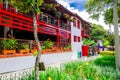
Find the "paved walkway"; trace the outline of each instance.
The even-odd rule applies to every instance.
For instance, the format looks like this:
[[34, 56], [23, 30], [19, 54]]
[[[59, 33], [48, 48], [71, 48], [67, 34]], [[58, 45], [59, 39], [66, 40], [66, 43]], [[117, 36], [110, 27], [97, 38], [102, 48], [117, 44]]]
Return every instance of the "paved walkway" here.
[[[25, 56], [23, 57], [18, 57], [10, 58], [6, 58], [0, 59], [0, 73], [5, 73], [14, 71], [18, 71], [24, 69], [26, 69], [34, 67], [35, 59], [35, 57], [33, 56]], [[61, 53], [49, 54], [45, 54], [41, 56], [41, 61], [42, 61], [46, 64], [44, 65], [48, 65], [58, 63], [64, 61], [73, 59], [72, 58], [72, 52], [67, 52], [65, 53]]]
[[[35, 57], [33, 56], [24, 56], [26, 57], [22, 57], [8, 58], [0, 59], [0, 73], [3, 73], [1, 74], [6, 73], [17, 71], [19, 71], [25, 69], [29, 69], [34, 67], [35, 59]], [[72, 56], [74, 53], [70, 52], [66, 52], [66, 53], [61, 54], [63, 53], [51, 54], [45, 54], [41, 56], [41, 61], [43, 61], [44, 62], [46, 67], [50, 66], [55, 67], [60, 67], [60, 64], [65, 63], [71, 61], [73, 61]], [[83, 57], [76, 60], [83, 61], [90, 60], [96, 58], [96, 56], [91, 56], [93, 57]]]

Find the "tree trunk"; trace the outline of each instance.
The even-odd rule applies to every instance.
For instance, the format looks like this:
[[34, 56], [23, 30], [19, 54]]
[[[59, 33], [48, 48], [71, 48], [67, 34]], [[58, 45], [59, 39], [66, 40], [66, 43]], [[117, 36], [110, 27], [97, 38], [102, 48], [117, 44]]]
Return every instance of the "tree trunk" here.
[[41, 48], [38, 37], [37, 28], [37, 21], [36, 14], [33, 10], [33, 19], [34, 33], [34, 37], [37, 44], [38, 52], [37, 57], [36, 55], [35, 68], [35, 80], [40, 80], [39, 77], [39, 64], [41, 53]]
[[8, 0], [5, 0], [5, 8], [8, 9]]
[[116, 65], [116, 69], [119, 69], [120, 71], [120, 54], [119, 51], [120, 53], [119, 40], [119, 34], [118, 21], [118, 17], [117, 8], [117, 4], [116, 0], [114, 0], [113, 11], [113, 20], [114, 26], [115, 40], [115, 57]]

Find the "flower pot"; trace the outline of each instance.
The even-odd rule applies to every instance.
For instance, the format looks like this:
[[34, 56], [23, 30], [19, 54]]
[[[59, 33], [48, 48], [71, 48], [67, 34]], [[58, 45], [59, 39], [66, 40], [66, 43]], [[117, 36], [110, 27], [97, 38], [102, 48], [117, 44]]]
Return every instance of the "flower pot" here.
[[32, 48], [31, 53], [37, 52], [37, 49], [33, 49]]
[[2, 50], [2, 52], [4, 55], [11, 54], [15, 54], [16, 52], [16, 50]]
[[24, 54], [29, 53], [29, 50], [19, 50], [20, 55], [21, 54]]

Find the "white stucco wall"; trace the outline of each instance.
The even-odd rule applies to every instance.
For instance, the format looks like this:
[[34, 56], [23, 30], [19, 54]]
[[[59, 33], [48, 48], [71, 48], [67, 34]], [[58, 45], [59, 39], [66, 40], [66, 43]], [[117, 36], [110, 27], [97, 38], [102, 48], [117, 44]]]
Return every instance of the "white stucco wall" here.
[[[78, 27], [77, 23], [75, 28], [72, 21], [71, 23], [71, 41], [73, 54], [72, 57], [73, 59], [77, 59], [78, 57], [78, 52], [81, 52], [82, 51], [82, 47], [81, 49], [82, 46], [82, 42], [81, 31], [81, 23], [80, 25], [80, 29], [78, 29]], [[74, 42], [74, 36], [80, 37], [80, 42], [76, 41], [78, 42]]]

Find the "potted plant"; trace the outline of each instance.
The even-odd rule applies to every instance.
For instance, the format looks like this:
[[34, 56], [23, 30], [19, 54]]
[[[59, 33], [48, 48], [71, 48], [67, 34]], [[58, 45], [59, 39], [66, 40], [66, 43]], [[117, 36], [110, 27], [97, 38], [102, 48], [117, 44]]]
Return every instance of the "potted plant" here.
[[53, 42], [48, 39], [43, 43], [42, 50], [46, 52], [51, 52], [53, 50], [51, 49], [53, 46]]
[[27, 43], [23, 43], [19, 45], [19, 53], [21, 54], [25, 53], [29, 53], [29, 44]]
[[56, 12], [55, 15], [55, 17], [60, 18], [61, 14], [61, 12]]
[[18, 40], [12, 39], [3, 39], [2, 41], [1, 39], [2, 52], [2, 53], [6, 55], [9, 54], [15, 54], [16, 53], [17, 41]]

